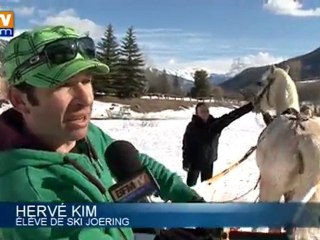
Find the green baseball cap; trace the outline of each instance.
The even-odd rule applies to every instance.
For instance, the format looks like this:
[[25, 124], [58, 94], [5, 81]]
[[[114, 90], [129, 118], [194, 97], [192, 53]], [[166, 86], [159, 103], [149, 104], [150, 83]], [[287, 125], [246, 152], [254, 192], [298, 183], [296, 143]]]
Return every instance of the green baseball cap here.
[[10, 40], [4, 51], [4, 62], [3, 66], [6, 79], [9, 85], [17, 85], [23, 82], [35, 87], [42, 88], [48, 88], [58, 86], [77, 74], [85, 70], [90, 70], [93, 74], [104, 75], [109, 72], [109, 67], [94, 58], [89, 58], [78, 52], [75, 55], [72, 59], [58, 64], [53, 64], [47, 59], [34, 63], [39, 57], [37, 56], [47, 56], [42, 52], [48, 44], [53, 44], [59, 40], [78, 39], [85, 37], [78, 34], [73, 28], [62, 26], [52, 26], [38, 28], [31, 31], [27, 31]]

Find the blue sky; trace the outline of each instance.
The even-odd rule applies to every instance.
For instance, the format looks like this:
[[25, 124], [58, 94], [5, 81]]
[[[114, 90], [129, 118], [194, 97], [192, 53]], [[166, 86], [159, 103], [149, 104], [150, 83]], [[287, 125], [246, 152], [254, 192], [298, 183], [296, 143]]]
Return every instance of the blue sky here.
[[314, 50], [320, 46], [320, 0], [314, 0], [164, 0], [26, 0], [0, 0], [0, 8], [14, 10], [16, 17], [16, 33], [29, 29], [37, 25], [50, 24], [64, 24], [72, 26], [81, 31], [88, 31], [98, 41], [101, 36], [106, 25], [110, 23], [114, 26], [116, 35], [120, 41], [129, 26], [133, 26], [136, 32], [139, 45], [145, 55], [147, 64], [161, 68], [179, 69], [188, 71], [200, 68], [204, 68], [211, 72], [222, 73], [229, 72], [239, 61], [241, 66], [257, 66], [276, 62]]

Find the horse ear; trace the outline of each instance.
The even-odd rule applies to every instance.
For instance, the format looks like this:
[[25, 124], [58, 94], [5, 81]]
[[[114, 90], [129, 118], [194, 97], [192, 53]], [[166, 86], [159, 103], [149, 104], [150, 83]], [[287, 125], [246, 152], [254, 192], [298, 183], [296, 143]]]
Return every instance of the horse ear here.
[[270, 72], [273, 73], [274, 73], [276, 68], [274, 64], [273, 63], [270, 67]]
[[285, 70], [288, 74], [290, 70], [290, 66], [288, 65], [287, 64]]

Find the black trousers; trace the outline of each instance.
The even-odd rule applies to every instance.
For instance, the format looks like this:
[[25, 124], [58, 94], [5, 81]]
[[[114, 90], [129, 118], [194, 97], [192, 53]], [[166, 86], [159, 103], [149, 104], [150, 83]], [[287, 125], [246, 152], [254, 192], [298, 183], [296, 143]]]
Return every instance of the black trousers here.
[[213, 162], [212, 164], [202, 170], [198, 170], [190, 168], [187, 175], [187, 185], [191, 187], [192, 186], [196, 185], [197, 181], [198, 178], [201, 173], [201, 182], [205, 181], [211, 178], [212, 177], [213, 167]]

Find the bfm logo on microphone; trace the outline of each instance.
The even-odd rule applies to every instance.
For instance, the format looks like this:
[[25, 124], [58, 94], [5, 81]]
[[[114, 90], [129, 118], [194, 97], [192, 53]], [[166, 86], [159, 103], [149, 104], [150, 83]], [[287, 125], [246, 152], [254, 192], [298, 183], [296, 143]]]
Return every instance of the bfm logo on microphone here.
[[14, 35], [14, 12], [12, 11], [0, 11], [0, 37], [13, 37]]
[[155, 187], [149, 175], [146, 171], [143, 171], [143, 172], [129, 180], [123, 183], [119, 183], [110, 188], [110, 193], [115, 201], [120, 202], [134, 201], [141, 196], [142, 196], [147, 192], [153, 191]]

